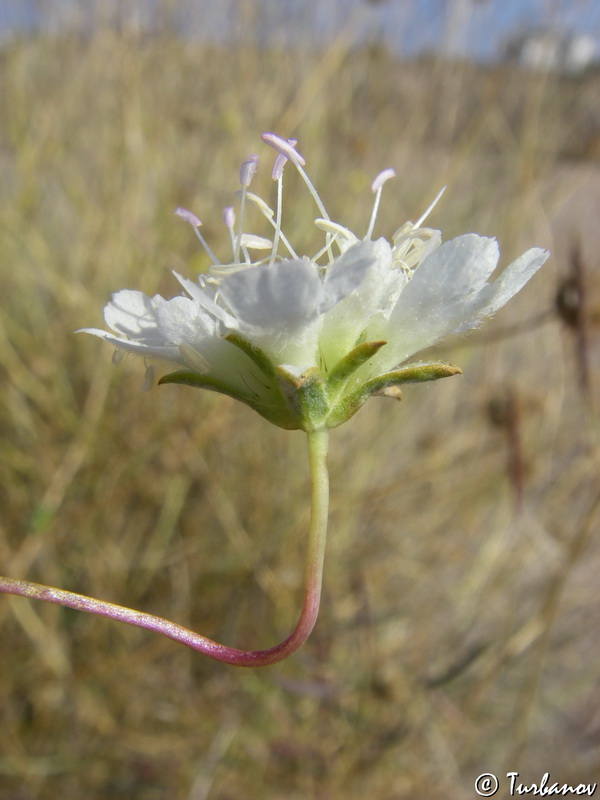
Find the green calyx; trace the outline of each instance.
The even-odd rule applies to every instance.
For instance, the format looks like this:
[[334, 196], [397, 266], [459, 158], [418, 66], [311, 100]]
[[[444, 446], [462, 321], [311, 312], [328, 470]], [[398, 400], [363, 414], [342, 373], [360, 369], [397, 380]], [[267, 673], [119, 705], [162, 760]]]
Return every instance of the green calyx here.
[[[372, 394], [399, 398], [401, 394], [399, 387], [404, 384], [424, 382], [459, 374], [463, 371], [455, 366], [438, 362], [412, 364], [367, 380], [357, 384], [355, 373], [385, 345], [384, 341], [360, 343], [326, 373], [314, 366], [299, 374], [284, 366], [275, 366], [264, 352], [237, 334], [231, 334], [225, 338], [248, 356], [256, 369], [253, 384], [256, 388], [242, 391], [224, 381], [193, 371], [179, 371], [166, 375], [159, 380], [159, 384], [181, 384], [215, 391], [232, 397], [248, 405], [270, 422], [284, 429], [312, 431], [325, 430], [341, 425], [356, 413]], [[252, 381], [246, 381], [249, 388]]]

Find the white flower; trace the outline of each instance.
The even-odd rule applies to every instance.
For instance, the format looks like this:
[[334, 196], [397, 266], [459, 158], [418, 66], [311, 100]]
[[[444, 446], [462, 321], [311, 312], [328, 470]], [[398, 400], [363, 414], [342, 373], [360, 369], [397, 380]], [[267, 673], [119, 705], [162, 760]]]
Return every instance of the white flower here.
[[[489, 280], [500, 259], [497, 241], [468, 233], [442, 244], [440, 232], [421, 225], [439, 197], [416, 224], [407, 223], [393, 235], [391, 244], [383, 239], [371, 240], [383, 184], [395, 174], [390, 169], [380, 173], [373, 185], [375, 205], [364, 241], [330, 218], [303, 168], [305, 162], [292, 141], [286, 141], [273, 134], [263, 134], [263, 140], [278, 151], [273, 172], [278, 188], [276, 211], [248, 190], [259, 159], [253, 155], [242, 165], [238, 224], [231, 207], [222, 216], [231, 236], [232, 262], [221, 265], [200, 234], [201, 220], [181, 208], [176, 212], [192, 225], [212, 261], [208, 274], [192, 281], [175, 274], [186, 294], [167, 300], [158, 295], [151, 298], [138, 291], [124, 290], [114, 293], [103, 314], [112, 333], [96, 329], [84, 329], [122, 350], [174, 363], [184, 369], [161, 378], [161, 383], [175, 382], [213, 389], [238, 398], [281, 427], [311, 430], [336, 426], [353, 414], [373, 392], [383, 392], [402, 383], [439, 378], [460, 372], [459, 368], [437, 363], [404, 365], [406, 360], [449, 334], [468, 330], [493, 314], [518, 292], [549, 256], [547, 252], [534, 247], [506, 268], [495, 280]], [[299, 257], [282, 230], [282, 175], [287, 159], [299, 170], [320, 212], [315, 224], [326, 234], [323, 249], [310, 257]], [[273, 240], [242, 231], [249, 204], [257, 209], [274, 229]], [[263, 254], [254, 261], [249, 251]]]

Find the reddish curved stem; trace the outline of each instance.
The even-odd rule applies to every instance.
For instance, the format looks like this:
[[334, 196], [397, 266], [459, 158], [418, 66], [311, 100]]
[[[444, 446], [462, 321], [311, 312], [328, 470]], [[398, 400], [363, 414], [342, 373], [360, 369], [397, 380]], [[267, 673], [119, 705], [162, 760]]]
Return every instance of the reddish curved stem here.
[[113, 619], [161, 634], [221, 662], [246, 667], [269, 665], [285, 659], [299, 648], [306, 641], [314, 626], [318, 615], [320, 600], [328, 514], [329, 489], [326, 462], [328, 439], [328, 431], [308, 432], [308, 442], [311, 483], [311, 516], [309, 533], [304, 600], [301, 615], [292, 634], [276, 646], [263, 650], [243, 650], [221, 644], [164, 618], [68, 591], [25, 581], [0, 576], [0, 592], [41, 600]]

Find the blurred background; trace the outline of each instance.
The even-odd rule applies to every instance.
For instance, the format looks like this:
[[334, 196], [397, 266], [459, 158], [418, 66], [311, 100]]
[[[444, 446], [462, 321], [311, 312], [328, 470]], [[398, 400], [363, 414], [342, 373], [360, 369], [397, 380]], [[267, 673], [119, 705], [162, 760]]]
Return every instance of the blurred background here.
[[[172, 385], [142, 392], [144, 365], [131, 357], [113, 367], [109, 347], [72, 331], [102, 324], [102, 309], [111, 292], [125, 287], [169, 296], [179, 291], [170, 269], [194, 276], [208, 265], [192, 233], [172, 212], [179, 204], [195, 211], [217, 253], [227, 245], [220, 212], [237, 188], [239, 164], [253, 151], [263, 158], [253, 189], [270, 199], [270, 157], [259, 138], [264, 129], [295, 137], [331, 217], [361, 233], [369, 223], [372, 178], [392, 166], [399, 177], [386, 186], [376, 234], [390, 236], [406, 219], [416, 220], [444, 184], [449, 188], [428, 222], [446, 237], [469, 231], [499, 237], [504, 265], [530, 246], [550, 247], [553, 257], [520, 296], [483, 329], [435, 348], [435, 357], [461, 365], [464, 376], [405, 390], [402, 402], [374, 397], [349, 424], [333, 432], [330, 455], [332, 506], [322, 614], [310, 642], [290, 660], [258, 672], [223, 666], [145, 631], [16, 597], [0, 596], [0, 794], [2, 800], [310, 798], [471, 799], [479, 773], [518, 771], [524, 781], [539, 781], [544, 772], [573, 785], [600, 778], [599, 392], [600, 344], [600, 8], [596, 0], [288, 0], [170, 0], [102, 2], [4, 0], [0, 6], [0, 561], [2, 574], [67, 588], [171, 618], [221, 641], [244, 648], [271, 647], [293, 628], [301, 603], [309, 490], [303, 434], [280, 431], [230, 399]], [[290, 174], [284, 228], [298, 251], [311, 250], [313, 208]]]

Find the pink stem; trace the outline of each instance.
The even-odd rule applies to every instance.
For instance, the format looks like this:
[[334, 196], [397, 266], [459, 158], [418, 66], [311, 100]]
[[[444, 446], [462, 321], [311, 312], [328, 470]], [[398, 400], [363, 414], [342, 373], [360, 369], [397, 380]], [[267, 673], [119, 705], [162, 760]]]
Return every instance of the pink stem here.
[[328, 514], [329, 489], [326, 462], [328, 439], [328, 431], [308, 432], [309, 459], [311, 478], [311, 495], [312, 499], [304, 599], [301, 615], [292, 634], [276, 646], [263, 650], [243, 650], [221, 644], [164, 618], [61, 589], [0, 576], [0, 592], [41, 600], [113, 619], [161, 634], [221, 662], [246, 667], [269, 665], [285, 659], [303, 645], [314, 627], [319, 611]]

